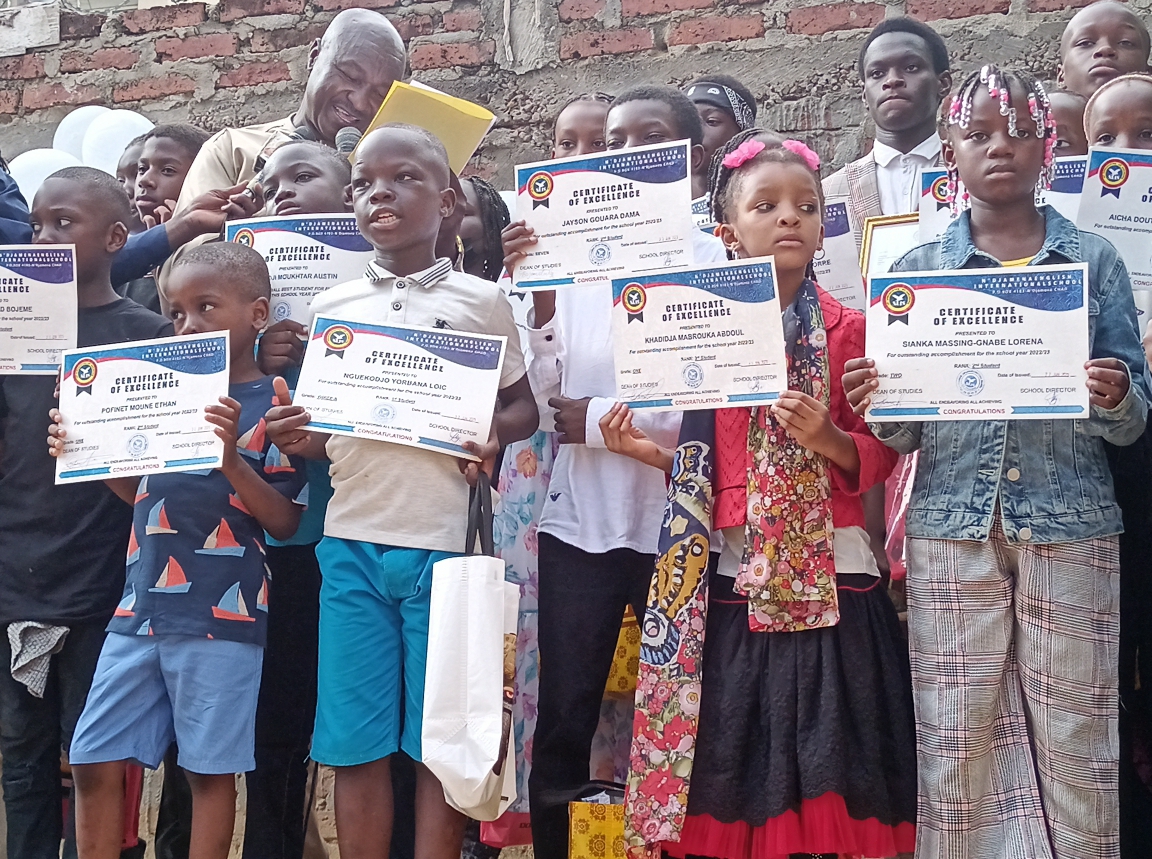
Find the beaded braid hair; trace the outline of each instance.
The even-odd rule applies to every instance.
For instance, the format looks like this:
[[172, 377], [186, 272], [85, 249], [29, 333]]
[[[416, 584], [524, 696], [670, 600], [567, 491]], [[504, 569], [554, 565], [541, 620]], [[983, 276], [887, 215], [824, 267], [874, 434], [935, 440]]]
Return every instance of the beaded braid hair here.
[[[982, 88], [998, 103], [1001, 116], [1007, 117], [1009, 135], [1017, 139], [1028, 134], [1018, 128], [1018, 106], [1013, 104], [1011, 88], [1014, 84], [1023, 89], [1027, 95], [1028, 115], [1043, 137], [1045, 145], [1043, 166], [1035, 189], [1036, 202], [1040, 202], [1043, 192], [1051, 186], [1055, 168], [1056, 125], [1047, 93], [1041, 83], [1029, 73], [1020, 71], [1003, 71], [991, 63], [968, 76], [960, 86], [952, 100], [942, 124], [945, 131], [953, 125], [965, 129], [969, 126], [975, 94]], [[964, 185], [954, 164], [948, 168], [948, 200], [954, 216], [970, 206], [970, 195]]]
[[483, 279], [497, 282], [503, 268], [503, 249], [501, 239], [501, 232], [510, 222], [510, 216], [507, 206], [497, 190], [490, 184], [479, 177], [474, 176], [463, 180], [471, 182], [477, 198], [480, 218], [484, 237], [485, 253], [483, 260]]

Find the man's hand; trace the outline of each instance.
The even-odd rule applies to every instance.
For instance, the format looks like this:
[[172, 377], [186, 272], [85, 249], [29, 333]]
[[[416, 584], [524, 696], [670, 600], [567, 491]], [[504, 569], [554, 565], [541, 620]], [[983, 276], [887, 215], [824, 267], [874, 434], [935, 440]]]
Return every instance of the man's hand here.
[[301, 365], [305, 349], [304, 343], [300, 338], [307, 335], [308, 328], [293, 320], [286, 319], [272, 325], [265, 330], [259, 342], [257, 361], [259, 368], [265, 375], [281, 376], [290, 369]]
[[1090, 359], [1085, 365], [1088, 375], [1087, 383], [1090, 393], [1090, 404], [1095, 405], [1105, 410], [1115, 409], [1124, 399], [1127, 394], [1130, 384], [1128, 373], [1125, 365], [1117, 358]]
[[845, 372], [842, 378], [842, 384], [848, 401], [856, 415], [863, 416], [871, 401], [871, 396], [878, 387], [878, 374], [875, 368], [875, 362], [869, 358], [852, 358], [845, 363]]
[[587, 410], [591, 398], [571, 399], [566, 397], [558, 396], [549, 399], [548, 405], [556, 410], [555, 421], [555, 429], [558, 435], [558, 441], [562, 444], [586, 444], [586, 426]]
[[227, 474], [240, 464], [240, 456], [237, 449], [238, 425], [241, 409], [241, 403], [230, 397], [220, 397], [218, 405], [210, 405], [205, 408], [206, 420], [216, 427], [214, 434], [224, 442], [224, 451], [222, 460], [221, 471]]
[[462, 446], [469, 452], [479, 457], [481, 461], [477, 462], [461, 458], [457, 460], [460, 471], [465, 477], [470, 487], [476, 486], [481, 470], [490, 477], [494, 474], [495, 459], [500, 451], [500, 445], [498, 440], [493, 438], [482, 445], [472, 441], [465, 442]]
[[193, 199], [189, 207], [171, 217], [165, 224], [171, 248], [180, 247], [198, 236], [219, 234], [223, 228], [225, 221], [254, 216], [263, 208], [263, 196], [258, 187], [250, 196], [246, 182], [229, 188], [209, 191]]

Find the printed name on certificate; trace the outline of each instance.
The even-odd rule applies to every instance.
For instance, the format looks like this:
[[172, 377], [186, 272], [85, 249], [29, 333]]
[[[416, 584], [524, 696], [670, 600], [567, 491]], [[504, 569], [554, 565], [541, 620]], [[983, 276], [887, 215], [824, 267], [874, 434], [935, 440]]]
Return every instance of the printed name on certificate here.
[[618, 397], [633, 408], [653, 410], [713, 408], [734, 405], [762, 405], [774, 402], [787, 387], [787, 365], [773, 259], [755, 258], [643, 277], [613, 280], [613, 345]]
[[517, 192], [516, 217], [535, 230], [537, 241], [512, 271], [515, 289], [534, 290], [602, 283], [630, 274], [644, 274], [693, 264], [693, 223], [689, 148], [687, 140], [663, 144], [517, 166], [516, 170]]
[[463, 448], [465, 442], [487, 443], [499, 385], [506, 338], [414, 326], [374, 324], [319, 316], [314, 319], [294, 399], [310, 413], [310, 427], [319, 432], [391, 442], [474, 460], [478, 459]]
[[78, 312], [74, 249], [72, 245], [0, 245], [0, 375], [54, 375], [58, 374], [61, 352], [76, 346]]
[[311, 301], [315, 295], [335, 285], [360, 278], [374, 255], [374, 249], [359, 231], [354, 214], [335, 214], [255, 218], [228, 222], [225, 226], [225, 239], [257, 250], [268, 264], [272, 293], [270, 308], [271, 323], [292, 319], [305, 325], [309, 322]]
[[221, 466], [224, 445], [205, 416], [205, 406], [217, 404], [229, 391], [229, 339], [227, 331], [70, 350], [64, 354], [60, 387], [60, 409], [66, 434], [64, 454], [56, 458], [56, 484], [149, 474], [205, 470]]
[[1089, 354], [1086, 264], [892, 273], [870, 279], [865, 353], [875, 361], [880, 383], [866, 416], [869, 421], [906, 421], [1079, 418], [1088, 417], [1087, 363]]

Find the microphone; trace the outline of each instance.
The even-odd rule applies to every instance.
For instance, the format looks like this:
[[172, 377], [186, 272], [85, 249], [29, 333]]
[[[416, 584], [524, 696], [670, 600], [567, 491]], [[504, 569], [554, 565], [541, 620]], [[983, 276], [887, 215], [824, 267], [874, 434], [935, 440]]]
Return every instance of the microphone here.
[[344, 155], [350, 155], [354, 151], [362, 136], [361, 132], [356, 127], [348, 126], [339, 130], [335, 136], [335, 147], [337, 152]]

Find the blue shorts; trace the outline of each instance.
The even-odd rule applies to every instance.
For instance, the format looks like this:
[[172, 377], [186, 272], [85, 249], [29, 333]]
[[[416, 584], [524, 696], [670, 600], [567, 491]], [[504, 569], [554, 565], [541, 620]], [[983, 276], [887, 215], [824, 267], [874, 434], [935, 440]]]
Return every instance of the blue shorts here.
[[264, 649], [255, 644], [187, 636], [139, 636], [109, 633], [101, 651], [93, 682], [69, 750], [70, 764], [88, 764], [127, 760], [156, 770], [174, 739], [179, 747], [178, 765], [190, 772], [207, 775], [247, 772], [254, 769], [255, 718]]
[[319, 658], [317, 713], [312, 748], [312, 759], [329, 766], [354, 766], [385, 758], [401, 749], [416, 761], [421, 760], [421, 733], [432, 567], [437, 561], [457, 556], [451, 553], [404, 548], [326, 537], [315, 548], [323, 576], [320, 599]]

